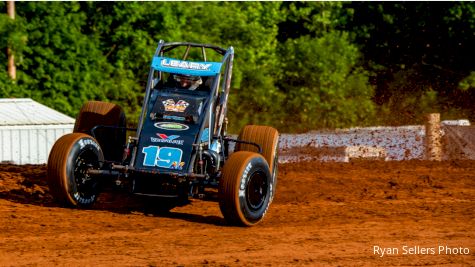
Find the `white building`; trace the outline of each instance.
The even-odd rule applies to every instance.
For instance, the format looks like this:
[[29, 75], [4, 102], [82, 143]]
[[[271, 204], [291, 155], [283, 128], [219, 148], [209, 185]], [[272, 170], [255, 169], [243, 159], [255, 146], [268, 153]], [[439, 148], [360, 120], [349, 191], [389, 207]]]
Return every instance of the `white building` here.
[[75, 120], [72, 118], [30, 99], [13, 99], [0, 99], [0, 145], [1, 149], [0, 156], [0, 163], [27, 164], [46, 164], [49, 153], [56, 140], [62, 136], [73, 131]]

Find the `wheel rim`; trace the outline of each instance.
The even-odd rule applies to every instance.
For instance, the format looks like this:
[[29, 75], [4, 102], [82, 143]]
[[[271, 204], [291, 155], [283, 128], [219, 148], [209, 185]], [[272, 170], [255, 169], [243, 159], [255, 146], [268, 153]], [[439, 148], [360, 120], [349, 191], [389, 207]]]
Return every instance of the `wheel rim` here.
[[256, 211], [260, 209], [264, 204], [267, 198], [268, 186], [267, 180], [265, 174], [261, 172], [254, 172], [250, 177], [247, 185], [246, 192], [246, 199], [248, 206], [251, 210]]
[[88, 198], [96, 194], [97, 181], [90, 176], [87, 171], [92, 168], [97, 167], [98, 159], [96, 155], [94, 154], [92, 150], [87, 150], [79, 153], [79, 154], [75, 162], [74, 174], [74, 178], [76, 183], [77, 188], [77, 192], [81, 197]]

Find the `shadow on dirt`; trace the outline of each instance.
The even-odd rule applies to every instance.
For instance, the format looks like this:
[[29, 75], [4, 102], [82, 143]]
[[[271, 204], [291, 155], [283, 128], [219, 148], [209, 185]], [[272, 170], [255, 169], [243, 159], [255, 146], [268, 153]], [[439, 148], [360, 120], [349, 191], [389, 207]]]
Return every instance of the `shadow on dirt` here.
[[[61, 207], [63, 206], [55, 202], [53, 198], [49, 193], [46, 176], [46, 165], [25, 165], [21, 166], [17, 165], [0, 164], [0, 199], [2, 199], [25, 205], [32, 205], [44, 207]], [[152, 216], [161, 217], [220, 226], [225, 225], [224, 219], [217, 216], [205, 216], [172, 211], [166, 212], [150, 208], [150, 203], [143, 199], [126, 192], [113, 190], [105, 188], [105, 192], [100, 194], [97, 203], [90, 209], [95, 210], [102, 210], [120, 214], [144, 214], [144, 216]]]
[[[225, 219], [217, 216], [207, 216], [176, 211], [176, 209], [172, 209], [171, 211], [161, 209], [159, 202], [152, 198], [146, 198], [134, 195], [130, 193], [118, 190], [114, 190], [109, 188], [99, 195], [99, 197], [92, 209], [97, 210], [104, 210], [120, 214], [142, 214], [145, 216], [149, 216], [166, 218], [182, 220], [190, 222], [210, 224], [218, 226], [222, 226], [226, 225]], [[193, 205], [194, 200], [189, 200], [191, 201], [177, 206], [178, 207], [189, 205]], [[208, 200], [195, 200], [197, 201], [206, 201]]]
[[218, 226], [225, 226], [227, 225], [225, 220], [221, 217], [215, 216], [206, 216], [195, 214], [191, 214], [179, 212], [175, 212], [174, 211], [167, 213], [158, 215], [158, 216], [167, 218], [183, 220], [188, 222], [199, 223], [208, 224]]

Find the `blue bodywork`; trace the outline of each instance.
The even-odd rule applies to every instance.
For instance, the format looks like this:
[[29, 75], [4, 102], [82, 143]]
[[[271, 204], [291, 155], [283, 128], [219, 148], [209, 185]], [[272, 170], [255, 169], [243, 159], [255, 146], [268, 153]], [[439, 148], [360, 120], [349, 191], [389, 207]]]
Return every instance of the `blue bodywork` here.
[[[209, 141], [201, 138], [197, 138], [206, 118], [204, 108], [210, 100], [209, 92], [189, 92], [182, 89], [170, 88], [162, 88], [160, 89], [155, 89], [149, 103], [150, 110], [149, 114], [158, 113], [159, 118], [152, 119], [150, 115], [146, 117], [139, 140], [135, 168], [151, 170], [157, 168], [163, 171], [168, 171], [173, 170], [181, 173], [186, 172], [190, 169], [191, 156], [193, 148], [193, 144], [206, 143]], [[184, 102], [188, 104], [186, 108], [182, 111], [167, 111], [162, 107], [165, 107], [167, 101], [174, 103]]]
[[[152, 60], [145, 96], [136, 136], [136, 143], [132, 152], [129, 169], [141, 174], [135, 177], [133, 191], [137, 193], [158, 194], [152, 187], [164, 187], [163, 181], [175, 177], [184, 177], [188, 179], [200, 178], [209, 181], [215, 179], [214, 175], [218, 172], [219, 166], [223, 164], [227, 157], [223, 139], [225, 135], [224, 119], [226, 115], [234, 52], [232, 46], [226, 50], [215, 46], [190, 43], [165, 43], [161, 41]], [[163, 55], [168, 51], [183, 46], [188, 50], [194, 47], [202, 50], [204, 59], [200, 61], [194, 61], [188, 60], [186, 54], [183, 59], [171, 58]], [[197, 76], [202, 79], [202, 84], [195, 90], [188, 90], [175, 85], [169, 81], [175, 74]], [[206, 60], [205, 48], [213, 50], [222, 56], [222, 62], [210, 62]]]

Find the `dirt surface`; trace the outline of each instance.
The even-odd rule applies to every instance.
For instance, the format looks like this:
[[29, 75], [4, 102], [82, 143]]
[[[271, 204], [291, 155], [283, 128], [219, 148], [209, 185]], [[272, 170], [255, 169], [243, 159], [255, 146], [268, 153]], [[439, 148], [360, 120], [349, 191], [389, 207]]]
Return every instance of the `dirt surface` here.
[[[103, 194], [98, 204], [91, 210], [83, 210], [63, 208], [55, 204], [48, 192], [44, 166], [22, 166], [0, 165], [0, 266], [21, 265], [46, 266], [54, 265], [73, 266], [281, 266], [297, 265], [318, 266], [334, 265], [345, 266], [388, 266], [412, 265], [475, 266], [475, 161], [463, 161], [436, 163], [419, 161], [389, 162], [321, 163], [315, 161], [311, 162], [280, 164], [279, 169], [279, 181], [275, 200], [262, 223], [252, 228], [226, 227], [216, 202], [195, 200], [189, 205], [173, 209], [170, 214], [160, 216], [147, 213], [136, 199], [123, 193]], [[445, 248], [439, 254], [439, 246]]]

